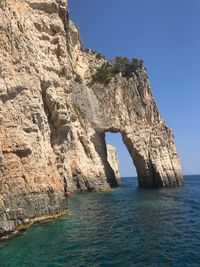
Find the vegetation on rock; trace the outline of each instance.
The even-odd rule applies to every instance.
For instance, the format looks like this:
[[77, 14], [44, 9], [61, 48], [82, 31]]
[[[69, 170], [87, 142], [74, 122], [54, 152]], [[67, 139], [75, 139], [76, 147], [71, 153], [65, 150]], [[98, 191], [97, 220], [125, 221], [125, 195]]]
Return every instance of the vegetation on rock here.
[[81, 113], [79, 108], [74, 102], [72, 106], [72, 107], [75, 114], [79, 117]]
[[117, 56], [110, 62], [106, 62], [102, 64], [102, 65], [96, 72], [92, 77], [91, 85], [95, 83], [100, 83], [105, 84], [109, 82], [112, 77], [120, 73], [121, 73], [123, 77], [130, 78], [134, 72], [136, 72], [137, 69], [142, 69], [143, 67], [143, 60], [134, 58], [130, 59], [126, 57], [121, 57]]

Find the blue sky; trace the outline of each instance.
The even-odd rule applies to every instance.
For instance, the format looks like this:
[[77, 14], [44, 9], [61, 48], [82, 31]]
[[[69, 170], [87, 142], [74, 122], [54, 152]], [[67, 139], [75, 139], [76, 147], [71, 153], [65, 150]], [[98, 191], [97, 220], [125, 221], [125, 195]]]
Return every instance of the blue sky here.
[[[200, 14], [200, 0], [83, 0], [69, 0], [71, 19], [77, 24], [81, 31], [81, 36], [84, 46], [100, 52], [108, 58], [118, 55], [141, 58], [144, 60], [149, 76], [154, 97], [159, 107], [160, 112], [168, 125], [172, 128], [175, 135], [175, 140], [178, 152], [180, 156], [182, 167], [184, 174], [200, 174]], [[122, 176], [133, 176], [135, 173], [131, 160], [125, 147], [122, 143], [119, 134], [115, 135], [107, 135], [107, 141], [114, 144], [117, 147], [119, 156], [120, 170]]]

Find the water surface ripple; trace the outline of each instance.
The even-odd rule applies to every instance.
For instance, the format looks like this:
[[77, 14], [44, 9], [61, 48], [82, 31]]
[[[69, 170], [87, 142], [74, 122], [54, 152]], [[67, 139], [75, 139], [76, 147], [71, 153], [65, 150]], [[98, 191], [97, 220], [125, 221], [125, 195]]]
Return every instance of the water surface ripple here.
[[180, 188], [152, 190], [138, 189], [136, 178], [123, 178], [121, 187], [109, 192], [99, 193], [88, 193], [76, 194], [69, 199], [70, 213], [66, 216], [53, 221], [35, 225], [23, 233], [8, 241], [0, 242], [0, 267], [19, 267], [23, 266], [38, 267], [47, 266], [52, 267], [56, 266], [79, 267], [115, 266], [158, 267], [156, 266], [171, 267], [200, 267], [200, 176], [185, 176], [185, 186]]

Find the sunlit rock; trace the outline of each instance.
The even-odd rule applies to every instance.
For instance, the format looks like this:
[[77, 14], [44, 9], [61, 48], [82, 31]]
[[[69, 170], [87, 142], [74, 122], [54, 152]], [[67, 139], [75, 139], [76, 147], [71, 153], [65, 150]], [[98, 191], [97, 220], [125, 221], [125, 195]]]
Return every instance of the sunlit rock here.
[[159, 113], [151, 93], [147, 75], [144, 69], [139, 69], [128, 78], [116, 73], [107, 84], [91, 83], [93, 75], [106, 61], [101, 55], [83, 47], [80, 42], [78, 29], [68, 18], [68, 10], [65, 6], [65, 1], [57, 0], [23, 0], [19, 1], [11, 0], [5, 0], [0, 2], [0, 177], [0, 235], [25, 227], [37, 220], [56, 216], [64, 213], [67, 207], [65, 195], [77, 191], [94, 191], [105, 190], [119, 185], [119, 178], [115, 158], [110, 162], [105, 141], [105, 132], [120, 132], [137, 170], [140, 187], [165, 187], [182, 185], [183, 181], [172, 132], [165, 124]]

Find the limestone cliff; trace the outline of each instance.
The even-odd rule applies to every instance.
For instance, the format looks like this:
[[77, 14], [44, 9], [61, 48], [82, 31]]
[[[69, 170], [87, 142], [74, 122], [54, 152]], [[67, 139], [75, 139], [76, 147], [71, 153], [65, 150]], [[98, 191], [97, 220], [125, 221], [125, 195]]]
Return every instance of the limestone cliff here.
[[90, 50], [85, 49], [81, 46], [78, 29], [68, 19], [68, 9], [64, 0], [0, 0], [0, 7], [0, 235], [13, 231], [38, 219], [58, 215], [64, 213], [67, 207], [65, 195], [78, 190], [104, 190], [119, 185], [117, 172], [109, 160], [105, 140], [105, 132], [120, 132], [136, 167], [138, 174], [139, 185], [145, 187], [165, 187], [181, 185], [183, 181], [178, 157], [174, 143], [174, 138], [172, 132], [165, 124], [159, 113], [151, 93], [147, 75], [144, 69], [137, 70], [130, 78], [123, 77], [120, 73], [114, 76], [108, 84], [90, 84], [92, 77], [98, 68], [105, 62], [104, 58]]

